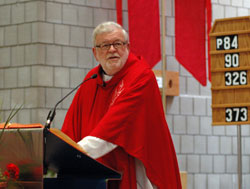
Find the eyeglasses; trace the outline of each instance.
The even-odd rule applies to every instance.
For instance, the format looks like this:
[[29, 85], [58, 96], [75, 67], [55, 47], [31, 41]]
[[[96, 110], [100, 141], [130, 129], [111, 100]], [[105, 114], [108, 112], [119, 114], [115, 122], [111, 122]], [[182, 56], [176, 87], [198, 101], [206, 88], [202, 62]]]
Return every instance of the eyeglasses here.
[[104, 51], [109, 50], [112, 45], [115, 49], [119, 49], [122, 48], [126, 43], [127, 45], [127, 42], [123, 42], [117, 41], [118, 42], [109, 43], [111, 44], [107, 44], [103, 43], [105, 44], [96, 45], [95, 47], [99, 48]]

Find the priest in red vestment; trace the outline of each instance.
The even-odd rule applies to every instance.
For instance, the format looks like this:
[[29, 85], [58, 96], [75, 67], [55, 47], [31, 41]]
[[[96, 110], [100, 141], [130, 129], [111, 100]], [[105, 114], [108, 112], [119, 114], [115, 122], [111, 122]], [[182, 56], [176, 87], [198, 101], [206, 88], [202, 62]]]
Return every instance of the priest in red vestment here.
[[97, 78], [89, 80], [82, 85], [77, 92], [68, 111], [63, 126], [61, 130], [79, 144], [88, 155], [100, 162], [122, 173], [122, 179], [117, 188], [124, 189], [180, 189], [181, 185], [178, 165], [175, 151], [163, 110], [159, 89], [154, 74], [144, 59], [129, 52], [129, 46], [128, 35], [124, 29], [116, 23], [112, 22], [104, 22], [97, 26], [93, 33], [93, 52], [96, 59], [100, 64], [89, 72], [85, 80], [97, 73]]

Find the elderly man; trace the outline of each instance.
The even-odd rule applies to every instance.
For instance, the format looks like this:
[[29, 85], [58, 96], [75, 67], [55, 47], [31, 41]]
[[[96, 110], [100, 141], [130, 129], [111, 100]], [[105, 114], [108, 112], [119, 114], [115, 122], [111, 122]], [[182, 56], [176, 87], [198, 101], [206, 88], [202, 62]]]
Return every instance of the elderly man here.
[[158, 86], [154, 74], [142, 57], [138, 57], [129, 52], [129, 46], [128, 35], [124, 29], [116, 23], [112, 22], [104, 22], [97, 26], [93, 33], [93, 52], [96, 59], [100, 64], [89, 72], [86, 77], [86, 80], [97, 73], [97, 78], [90, 80], [83, 84], [77, 92], [67, 113], [62, 129], [62, 131], [69, 136], [81, 146], [88, 155], [102, 163], [118, 171], [122, 172], [122, 180], [116, 188], [127, 189], [152, 189], [156, 188], [163, 189], [172, 189], [181, 188], [178, 165], [170, 133], [165, 118]]

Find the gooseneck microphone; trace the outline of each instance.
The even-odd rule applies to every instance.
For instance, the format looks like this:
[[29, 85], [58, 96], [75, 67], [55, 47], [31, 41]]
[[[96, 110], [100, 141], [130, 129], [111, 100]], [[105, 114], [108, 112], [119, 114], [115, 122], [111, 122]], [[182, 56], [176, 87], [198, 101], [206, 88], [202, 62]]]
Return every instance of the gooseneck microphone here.
[[93, 74], [90, 78], [87, 79], [82, 82], [72, 90], [59, 101], [58, 101], [53, 109], [51, 109], [47, 117], [47, 122], [46, 120], [45, 128], [49, 129], [52, 122], [56, 114], [56, 109], [59, 104], [73, 92], [78, 88], [84, 83], [92, 79], [93, 79], [97, 78], [97, 74]]

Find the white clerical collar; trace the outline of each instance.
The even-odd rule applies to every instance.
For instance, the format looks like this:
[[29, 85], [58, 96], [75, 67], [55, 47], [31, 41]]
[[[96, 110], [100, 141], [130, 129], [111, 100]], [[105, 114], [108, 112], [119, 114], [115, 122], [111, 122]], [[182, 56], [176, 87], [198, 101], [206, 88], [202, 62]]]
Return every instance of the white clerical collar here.
[[106, 82], [112, 79], [113, 76], [106, 75], [105, 73], [102, 73], [102, 77], [104, 82]]

